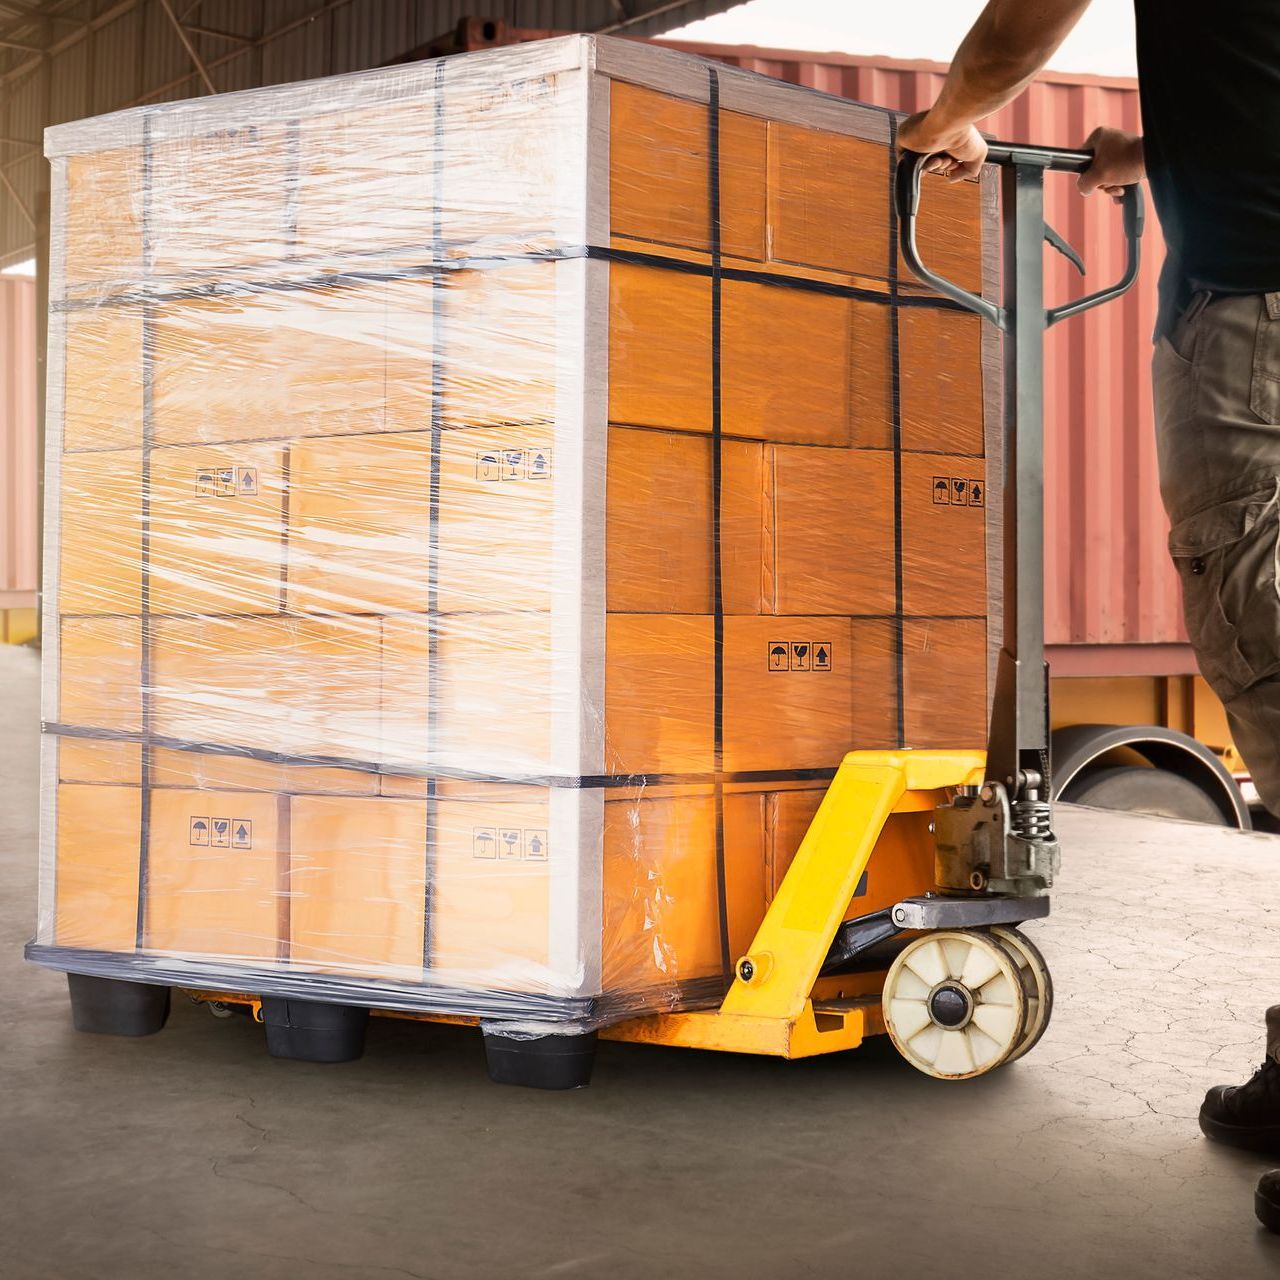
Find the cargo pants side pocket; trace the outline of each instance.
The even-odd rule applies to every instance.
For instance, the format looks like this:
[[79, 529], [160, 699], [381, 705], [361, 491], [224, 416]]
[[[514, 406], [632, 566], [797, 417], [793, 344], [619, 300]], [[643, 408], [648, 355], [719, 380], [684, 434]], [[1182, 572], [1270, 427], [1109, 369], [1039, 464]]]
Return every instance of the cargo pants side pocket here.
[[1201, 511], [1172, 527], [1168, 545], [1181, 580], [1185, 623], [1202, 675], [1224, 703], [1265, 678], [1280, 671], [1280, 586], [1277, 579], [1277, 562], [1280, 557], [1280, 482], [1273, 481], [1264, 487]]
[[1280, 292], [1265, 294], [1259, 316], [1254, 349], [1250, 394], [1250, 409], [1263, 422], [1273, 425], [1280, 425]]

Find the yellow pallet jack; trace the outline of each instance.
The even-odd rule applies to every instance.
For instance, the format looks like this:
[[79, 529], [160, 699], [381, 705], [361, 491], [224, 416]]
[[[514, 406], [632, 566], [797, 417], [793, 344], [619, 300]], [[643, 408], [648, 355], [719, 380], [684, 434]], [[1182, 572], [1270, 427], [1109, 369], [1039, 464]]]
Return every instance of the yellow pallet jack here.
[[[999, 328], [1004, 342], [1003, 439], [1004, 629], [986, 751], [856, 751], [844, 758], [719, 1008], [641, 1016], [600, 1029], [601, 1038], [798, 1058], [856, 1048], [867, 1036], [887, 1032], [908, 1063], [937, 1078], [963, 1079], [983, 1074], [1028, 1052], [1047, 1028], [1054, 998], [1044, 957], [1017, 925], [1046, 915], [1060, 854], [1052, 828], [1049, 775], [1048, 673], [1043, 650], [1043, 337], [1048, 326], [1123, 295], [1137, 277], [1143, 216], [1141, 188], [1127, 187], [1121, 203], [1129, 258], [1117, 284], [1047, 311], [1043, 299], [1043, 243], [1047, 241], [1084, 270], [1076, 253], [1044, 222], [1043, 183], [1047, 171], [1079, 173], [1092, 161], [1088, 152], [992, 143], [987, 160], [1001, 169], [1004, 302], [998, 305], [938, 276], [921, 262], [915, 237], [924, 157], [905, 152], [897, 166], [894, 197], [902, 259], [923, 283]], [[859, 883], [869, 867], [902, 897], [887, 909], [847, 919]], [[236, 992], [188, 991], [220, 1014], [244, 1004], [262, 1021], [261, 999]], [[590, 1049], [584, 1062], [542, 1082], [525, 1075], [518, 1082], [559, 1088], [587, 1082]], [[473, 1024], [477, 1018], [374, 1009], [376, 1015]]]
[[[983, 1074], [1026, 1053], [1046, 1030], [1052, 1007], [1052, 983], [1044, 958], [1016, 925], [1046, 915], [1060, 855], [1052, 827], [1049, 774], [1048, 674], [1043, 641], [1043, 341], [1047, 327], [1118, 297], [1133, 285], [1139, 268], [1143, 207], [1141, 187], [1127, 187], [1121, 200], [1128, 259], [1122, 278], [1110, 287], [1046, 310], [1043, 297], [1043, 243], [1047, 241], [1084, 271], [1077, 254], [1045, 223], [1043, 183], [1047, 171], [1081, 173], [1093, 159], [1089, 152], [992, 143], [987, 161], [1001, 168], [1004, 303], [998, 305], [938, 276], [920, 261], [916, 234], [924, 156], [904, 152], [898, 163], [894, 195], [902, 257], [920, 281], [999, 328], [1004, 344], [1004, 627], [986, 752], [860, 751], [846, 755], [719, 1009], [642, 1017], [601, 1031], [602, 1037], [796, 1058], [854, 1048], [868, 1035], [887, 1031], [907, 1062], [935, 1078], [962, 1079]], [[913, 893], [875, 915], [845, 919], [856, 888], [867, 867], [890, 862], [916, 880]]]

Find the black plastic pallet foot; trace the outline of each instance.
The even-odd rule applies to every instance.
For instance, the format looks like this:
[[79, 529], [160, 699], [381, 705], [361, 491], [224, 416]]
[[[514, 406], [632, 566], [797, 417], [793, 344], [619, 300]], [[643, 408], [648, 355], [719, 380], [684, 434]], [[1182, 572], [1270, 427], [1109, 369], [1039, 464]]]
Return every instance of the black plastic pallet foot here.
[[272, 1057], [321, 1063], [339, 1063], [359, 1059], [363, 1053], [369, 1014], [368, 1008], [263, 996], [261, 1003], [262, 1019], [265, 1026], [268, 1052]]
[[170, 987], [68, 972], [67, 977], [74, 1028], [79, 1032], [132, 1037], [146, 1036], [159, 1032], [165, 1024], [170, 1010]]
[[485, 1027], [483, 1031], [489, 1075], [493, 1082], [547, 1090], [566, 1090], [586, 1087], [590, 1083], [596, 1055], [597, 1035], [596, 1031], [580, 1034], [549, 1034], [525, 1038], [516, 1038], [496, 1028]]

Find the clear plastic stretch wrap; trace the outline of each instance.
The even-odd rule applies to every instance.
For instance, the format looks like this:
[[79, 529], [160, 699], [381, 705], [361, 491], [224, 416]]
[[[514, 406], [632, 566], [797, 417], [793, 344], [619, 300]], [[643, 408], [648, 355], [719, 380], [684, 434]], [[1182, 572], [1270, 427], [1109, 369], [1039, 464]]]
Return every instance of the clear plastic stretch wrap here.
[[[996, 399], [980, 321], [917, 289], [899, 267], [890, 197], [894, 118], [884, 112], [635, 42], [573, 37], [308, 83], [149, 107], [50, 129], [54, 193], [49, 377], [44, 801], [39, 926], [28, 955], [55, 968], [162, 984], [579, 1028], [719, 1001], [844, 754], [852, 748], [984, 745], [997, 521], [986, 496]], [[990, 287], [991, 190], [929, 181], [921, 220], [925, 259], [971, 288]], [[849, 908], [858, 915], [890, 904], [902, 886], [872, 873]]]

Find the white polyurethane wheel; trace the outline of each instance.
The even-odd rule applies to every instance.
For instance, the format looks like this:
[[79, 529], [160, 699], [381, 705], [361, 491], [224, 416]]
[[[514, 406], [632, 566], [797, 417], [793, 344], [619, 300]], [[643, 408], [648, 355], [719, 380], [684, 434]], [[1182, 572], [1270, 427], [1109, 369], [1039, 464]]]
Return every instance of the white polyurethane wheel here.
[[1027, 990], [1013, 951], [982, 930], [935, 931], [913, 940], [896, 958], [886, 977], [882, 1003], [885, 1027], [902, 1056], [921, 1072], [939, 1079], [968, 1079], [988, 1072], [1005, 1062], [1025, 1038], [1028, 1012]]
[[1025, 934], [1011, 926], [992, 926], [990, 932], [1008, 949], [1013, 953], [1021, 971], [1028, 998], [1027, 1028], [1023, 1040], [1009, 1056], [1008, 1061], [1012, 1062], [1029, 1052], [1040, 1040], [1049, 1024], [1053, 1006], [1053, 988], [1051, 976], [1044, 956]]

